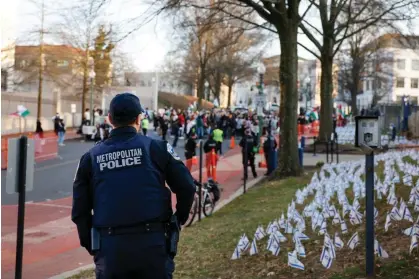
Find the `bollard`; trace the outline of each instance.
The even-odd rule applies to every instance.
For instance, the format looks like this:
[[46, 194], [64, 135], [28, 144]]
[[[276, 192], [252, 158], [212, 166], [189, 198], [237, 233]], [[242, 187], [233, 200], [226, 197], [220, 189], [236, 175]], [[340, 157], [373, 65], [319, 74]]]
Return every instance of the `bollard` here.
[[18, 186], [18, 217], [17, 224], [16, 247], [15, 277], [17, 279], [22, 279], [22, 262], [23, 256], [24, 234], [25, 205], [26, 191], [26, 176], [27, 154], [28, 138], [25, 136], [21, 136], [19, 144], [19, 158], [18, 165], [19, 163]]
[[327, 139], [326, 138], [326, 143], [325, 141], [326, 147], [326, 163], [329, 163], [329, 143]]
[[374, 154], [373, 149], [369, 147], [362, 143], [361, 147], [365, 154], [365, 176], [366, 198], [366, 273], [367, 277], [374, 277]]
[[203, 161], [203, 142], [204, 141], [200, 140], [199, 147], [200, 152], [199, 163], [199, 180], [200, 186], [199, 184], [198, 203], [198, 221], [201, 221], [202, 202], [202, 179]]
[[305, 138], [306, 137], [302, 136], [300, 142], [301, 144], [301, 148], [304, 149], [305, 147]]
[[339, 165], [339, 153], [338, 142], [337, 133], [335, 138], [336, 140], [336, 160]]
[[329, 141], [330, 143], [330, 151], [331, 159], [331, 163], [333, 163], [333, 154], [334, 148], [333, 150], [334, 142], [335, 141]]
[[317, 139], [318, 138], [314, 137], [313, 150], [313, 156], [316, 156], [316, 151]]
[[246, 193], [246, 189], [247, 175], [248, 162], [247, 151], [247, 141], [245, 138], [244, 143], [243, 150], [244, 150], [242, 154], [243, 154], [243, 160], [244, 174], [243, 179], [244, 177], [243, 186], [243, 193]]
[[298, 148], [298, 152], [299, 160], [300, 167], [303, 167], [303, 148]]

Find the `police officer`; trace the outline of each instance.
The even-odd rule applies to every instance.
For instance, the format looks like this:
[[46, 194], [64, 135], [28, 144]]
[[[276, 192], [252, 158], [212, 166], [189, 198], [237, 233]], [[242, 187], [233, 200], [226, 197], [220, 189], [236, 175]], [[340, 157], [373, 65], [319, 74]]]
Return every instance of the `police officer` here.
[[165, 141], [154, 140], [139, 134], [142, 110], [139, 99], [134, 94], [124, 93], [114, 97], [110, 104], [109, 119], [114, 127], [108, 139], [96, 145], [81, 158], [74, 180], [73, 195], [72, 220], [77, 226], [80, 242], [94, 258], [96, 266], [96, 278], [142, 278], [165, 279], [174, 269], [173, 257], [167, 250], [168, 220], [172, 218], [171, 197], [170, 191], [165, 185], [165, 181], [176, 195], [177, 202], [175, 215], [181, 225], [187, 220], [195, 193], [193, 178], [171, 146]]
[[257, 176], [257, 173], [255, 167], [255, 153], [254, 148], [258, 146], [257, 141], [253, 135], [252, 134], [250, 128], [245, 129], [245, 137], [243, 137], [239, 143], [239, 146], [243, 147], [242, 148], [242, 162], [244, 166], [244, 179], [248, 179], [248, 170], [249, 162], [254, 178], [258, 177]]

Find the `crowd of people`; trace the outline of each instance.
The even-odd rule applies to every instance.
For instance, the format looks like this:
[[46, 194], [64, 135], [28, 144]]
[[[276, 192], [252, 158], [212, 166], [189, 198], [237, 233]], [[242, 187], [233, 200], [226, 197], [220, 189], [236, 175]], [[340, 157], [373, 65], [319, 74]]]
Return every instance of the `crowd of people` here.
[[[226, 109], [217, 109], [198, 111], [184, 110], [169, 108], [165, 108], [152, 116], [147, 114], [143, 121], [143, 132], [146, 136], [147, 131], [144, 127], [148, 128], [149, 122], [152, 118], [154, 129], [165, 141], [169, 134], [173, 139], [172, 147], [177, 147], [178, 139], [185, 139], [185, 157], [187, 166], [190, 171], [193, 159], [196, 155], [197, 140], [207, 139], [203, 147], [206, 154], [209, 154], [214, 149], [218, 155], [222, 157], [223, 151], [222, 143], [224, 139], [237, 138], [241, 139], [239, 144], [242, 148], [243, 158], [247, 157], [248, 162], [254, 176], [257, 176], [255, 168], [255, 156], [260, 146], [259, 135], [259, 121], [258, 116], [250, 111], [233, 111]], [[279, 122], [277, 114], [274, 113], [263, 116], [262, 135], [267, 135], [270, 128], [273, 141], [272, 148], [276, 148], [276, 144], [273, 135], [279, 132]], [[247, 179], [247, 171], [243, 177]], [[267, 157], [269, 153], [266, 151], [265, 156]], [[269, 147], [265, 144], [264, 149]]]

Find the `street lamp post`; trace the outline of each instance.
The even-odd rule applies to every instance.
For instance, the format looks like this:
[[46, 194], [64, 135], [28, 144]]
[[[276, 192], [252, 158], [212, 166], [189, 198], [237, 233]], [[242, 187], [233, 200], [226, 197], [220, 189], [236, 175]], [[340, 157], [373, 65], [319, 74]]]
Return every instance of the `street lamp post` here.
[[157, 113], [158, 107], [158, 99], [159, 81], [158, 72], [156, 72], [155, 75], [155, 77], [152, 77], [152, 82], [155, 83], [155, 91], [153, 95], [153, 109], [155, 113]]
[[305, 109], [307, 113], [308, 109], [308, 100], [310, 97], [310, 103], [311, 101], [311, 96], [310, 92], [311, 88], [311, 80], [309, 76], [307, 76], [304, 81], [305, 81], [306, 86], [305, 103]]
[[90, 80], [90, 113], [91, 125], [95, 124], [94, 123], [93, 103], [93, 99], [94, 83], [95, 74], [94, 69], [94, 59], [91, 57], [89, 57], [88, 62], [88, 64], [90, 68], [89, 76]]
[[[263, 91], [264, 83], [263, 85], [264, 79], [264, 75], [266, 71], [266, 69], [263, 63], [260, 63], [260, 64], [257, 69], [259, 76], [259, 95], [261, 99], [263, 95]], [[260, 140], [261, 135], [262, 137], [263, 127], [263, 103], [261, 102], [260, 101], [257, 108], [258, 110], [258, 118], [259, 126], [258, 143]]]
[[206, 100], [210, 99], [208, 97], [208, 91], [209, 85], [208, 81], [205, 81], [205, 85], [204, 83], [205, 89], [205, 100]]

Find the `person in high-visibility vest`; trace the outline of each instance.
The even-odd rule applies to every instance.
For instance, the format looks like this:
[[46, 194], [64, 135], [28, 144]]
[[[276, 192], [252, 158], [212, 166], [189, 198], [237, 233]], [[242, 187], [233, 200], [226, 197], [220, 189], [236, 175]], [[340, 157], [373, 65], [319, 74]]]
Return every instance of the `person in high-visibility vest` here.
[[220, 129], [218, 125], [217, 125], [216, 129], [213, 132], [213, 138], [217, 143], [217, 149], [219, 152], [221, 156], [222, 154], [222, 150], [223, 134], [223, 130]]
[[142, 120], [141, 125], [142, 131], [144, 136], [147, 136], [147, 133], [149, 125], [149, 121], [147, 117], [144, 117]]

